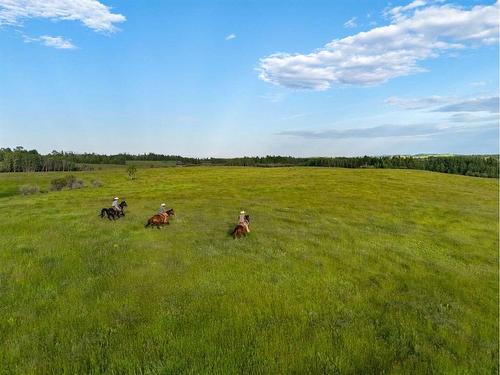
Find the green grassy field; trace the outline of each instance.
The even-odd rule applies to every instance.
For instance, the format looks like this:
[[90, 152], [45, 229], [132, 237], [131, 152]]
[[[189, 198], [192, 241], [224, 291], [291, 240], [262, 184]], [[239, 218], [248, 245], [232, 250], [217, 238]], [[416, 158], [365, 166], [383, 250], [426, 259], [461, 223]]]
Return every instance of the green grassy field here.
[[[102, 180], [103, 186], [25, 196], [18, 195], [18, 186], [35, 182], [43, 188], [62, 173], [0, 174], [0, 373], [106, 373], [115, 374], [132, 373], [373, 374], [387, 373], [458, 374], [498, 374], [498, 263], [498, 184], [496, 180], [405, 170], [286, 168], [198, 168], [139, 169], [136, 180], [128, 180], [123, 169], [72, 173], [85, 181]], [[143, 228], [145, 223], [163, 201], [177, 212], [171, 225], [161, 230]], [[98, 217], [100, 207], [108, 207], [114, 194], [128, 201], [128, 216], [113, 223]], [[235, 241], [229, 235], [241, 208], [251, 214], [251, 235]]]

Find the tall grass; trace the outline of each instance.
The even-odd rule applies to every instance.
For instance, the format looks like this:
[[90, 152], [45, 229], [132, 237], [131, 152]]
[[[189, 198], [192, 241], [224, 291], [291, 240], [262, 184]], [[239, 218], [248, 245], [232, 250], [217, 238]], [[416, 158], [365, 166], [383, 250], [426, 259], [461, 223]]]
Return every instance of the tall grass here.
[[[333, 373], [345, 374], [396, 373], [498, 373], [498, 181], [417, 171], [286, 168], [267, 169], [213, 168], [140, 169], [136, 180], [128, 179], [124, 170], [114, 170], [73, 173], [89, 187], [29, 196], [19, 196], [19, 186], [29, 183], [45, 187], [63, 173], [1, 174], [0, 182], [0, 373]], [[171, 225], [161, 230], [143, 228], [145, 223], [163, 201], [177, 211]], [[98, 217], [100, 208], [109, 206], [115, 194], [129, 202], [127, 216], [114, 222]], [[252, 232], [246, 239], [234, 240], [228, 235], [242, 208], [251, 215]], [[98, 190], [91, 186], [92, 179], [104, 182]]]

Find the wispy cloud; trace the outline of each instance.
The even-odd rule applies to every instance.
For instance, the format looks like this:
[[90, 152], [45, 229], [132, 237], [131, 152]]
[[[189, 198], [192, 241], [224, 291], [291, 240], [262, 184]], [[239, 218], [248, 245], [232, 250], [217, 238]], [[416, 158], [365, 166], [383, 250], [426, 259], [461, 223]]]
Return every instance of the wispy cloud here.
[[72, 43], [71, 41], [59, 36], [54, 37], [45, 35], [39, 38], [42, 43], [46, 46], [51, 47], [58, 49], [74, 49], [76, 48]]
[[498, 114], [489, 114], [481, 115], [466, 113], [456, 113], [452, 115], [451, 115], [449, 119], [453, 122], [466, 123], [473, 123], [498, 122], [499, 118]]
[[358, 26], [357, 21], [357, 17], [352, 17], [352, 18], [345, 22], [344, 25], [345, 28], [354, 28]]
[[486, 96], [471, 98], [465, 98], [437, 96], [429, 96], [431, 97], [411, 98], [390, 97], [385, 102], [391, 105], [397, 106], [404, 109], [411, 110], [421, 109], [430, 110], [433, 112], [480, 112], [499, 113], [499, 96]]
[[333, 129], [320, 131], [300, 130], [293, 130], [276, 133], [276, 135], [315, 139], [338, 139], [361, 138], [379, 138], [402, 137], [423, 137], [456, 133], [473, 132], [488, 130], [494, 130], [498, 128], [494, 122], [477, 126], [464, 125], [432, 124], [418, 124], [405, 126], [389, 125], [382, 125], [373, 127], [344, 129]]
[[227, 41], [232, 40], [236, 38], [236, 35], [232, 33], [228, 35], [225, 37], [226, 42]]
[[35, 18], [48, 19], [54, 21], [80, 21], [87, 27], [95, 31], [102, 32], [113, 32], [117, 30], [115, 24], [123, 22], [127, 19], [121, 14], [111, 12], [111, 8], [96, 0], [0, 0], [0, 25], [12, 25], [17, 26], [21, 25], [24, 20]]
[[499, 96], [493, 96], [491, 97], [487, 97], [475, 98], [458, 102], [440, 107], [434, 110], [434, 112], [480, 112], [499, 113]]
[[326, 90], [333, 85], [349, 84], [354, 85], [370, 85], [382, 83], [391, 79], [424, 71], [418, 62], [431, 58], [435, 58], [448, 51], [454, 51], [483, 44], [492, 44], [498, 42], [498, 21], [499, 1], [491, 5], [480, 5], [468, 8], [434, 2], [429, 5], [424, 1], [417, 0], [407, 5], [386, 10], [386, 14], [390, 19], [390, 24], [340, 39], [335, 39], [321, 48], [308, 54], [299, 54], [277, 53], [262, 58], [259, 65], [260, 79], [272, 84], [298, 89]]
[[283, 120], [294, 120], [296, 119], [305, 117], [310, 115], [310, 113], [298, 113], [296, 114], [290, 115], [283, 118]]
[[276, 103], [281, 102], [285, 99], [285, 94], [283, 93], [267, 93], [269, 94], [260, 95], [260, 98], [272, 103]]
[[429, 96], [431, 97], [412, 98], [390, 97], [384, 101], [391, 106], [397, 106], [404, 109], [414, 110], [415, 109], [427, 109], [455, 101], [456, 101], [456, 98], [445, 97], [441, 96]]
[[414, 0], [414, 1], [404, 6], [397, 6], [392, 8], [388, 8], [384, 11], [384, 15], [389, 18], [398, 19], [402, 18], [402, 17], [406, 16], [408, 11], [411, 11], [417, 8], [423, 7], [427, 5], [427, 1], [421, 0]]
[[60, 36], [50, 36], [46, 35], [39, 37], [31, 37], [21, 32], [23, 39], [26, 43], [37, 42], [49, 47], [52, 47], [58, 49], [75, 49], [76, 47], [71, 41]]

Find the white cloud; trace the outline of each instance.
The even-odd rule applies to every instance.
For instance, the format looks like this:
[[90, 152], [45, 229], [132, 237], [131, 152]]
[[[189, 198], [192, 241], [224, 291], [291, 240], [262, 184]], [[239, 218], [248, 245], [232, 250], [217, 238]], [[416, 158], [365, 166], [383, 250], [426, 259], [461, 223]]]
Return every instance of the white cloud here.
[[58, 49], [74, 49], [76, 48], [72, 43], [71, 41], [58, 36], [54, 37], [44, 35], [46, 36], [42, 36], [38, 39], [46, 46], [51, 47]]
[[236, 35], [232, 33], [232, 34], [227, 35], [225, 38], [226, 41], [228, 41], [236, 38]]
[[95, 31], [102, 32], [112, 32], [116, 31], [116, 23], [124, 22], [126, 19], [123, 15], [116, 13], [112, 13], [109, 7], [96, 0], [0, 0], [0, 25], [20, 25], [24, 20], [34, 18], [42, 18], [54, 21], [68, 20], [73, 21], [80, 21], [87, 27]]
[[357, 17], [353, 17], [344, 23], [344, 27], [347, 28], [354, 28], [358, 26], [357, 23]]
[[391, 16], [391, 24], [373, 29], [340, 39], [335, 39], [323, 47], [309, 54], [276, 53], [261, 59], [259, 69], [261, 79], [272, 84], [293, 88], [320, 90], [328, 89], [333, 85], [349, 84], [356, 85], [369, 85], [378, 84], [396, 77], [404, 76], [424, 71], [418, 64], [422, 60], [434, 58], [447, 51], [456, 50], [483, 44], [491, 44], [498, 41], [499, 13], [499, 2], [489, 5], [480, 5], [467, 9], [452, 5], [425, 5], [425, 2], [417, 0], [404, 7], [397, 7], [385, 12]]

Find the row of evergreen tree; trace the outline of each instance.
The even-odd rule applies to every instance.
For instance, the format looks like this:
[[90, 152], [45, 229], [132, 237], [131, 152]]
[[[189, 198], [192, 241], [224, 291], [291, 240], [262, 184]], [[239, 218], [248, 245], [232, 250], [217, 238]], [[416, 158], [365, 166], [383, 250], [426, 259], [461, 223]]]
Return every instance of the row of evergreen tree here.
[[106, 155], [91, 153], [76, 154], [72, 152], [56, 151], [43, 155], [34, 150], [27, 150], [19, 146], [13, 149], [7, 148], [0, 148], [0, 172], [7, 172], [70, 171], [75, 171], [89, 168], [89, 165], [100, 164], [125, 164], [129, 161], [165, 161], [174, 162], [178, 165], [216, 165], [239, 166], [258, 166], [262, 167], [285, 166], [335, 167], [350, 168], [366, 168], [415, 169], [482, 177], [499, 178], [499, 155], [418, 156], [344, 157], [298, 158], [287, 156], [248, 157], [236, 158], [190, 158], [174, 155], [165, 155], [152, 153], [135, 155], [127, 154]]

